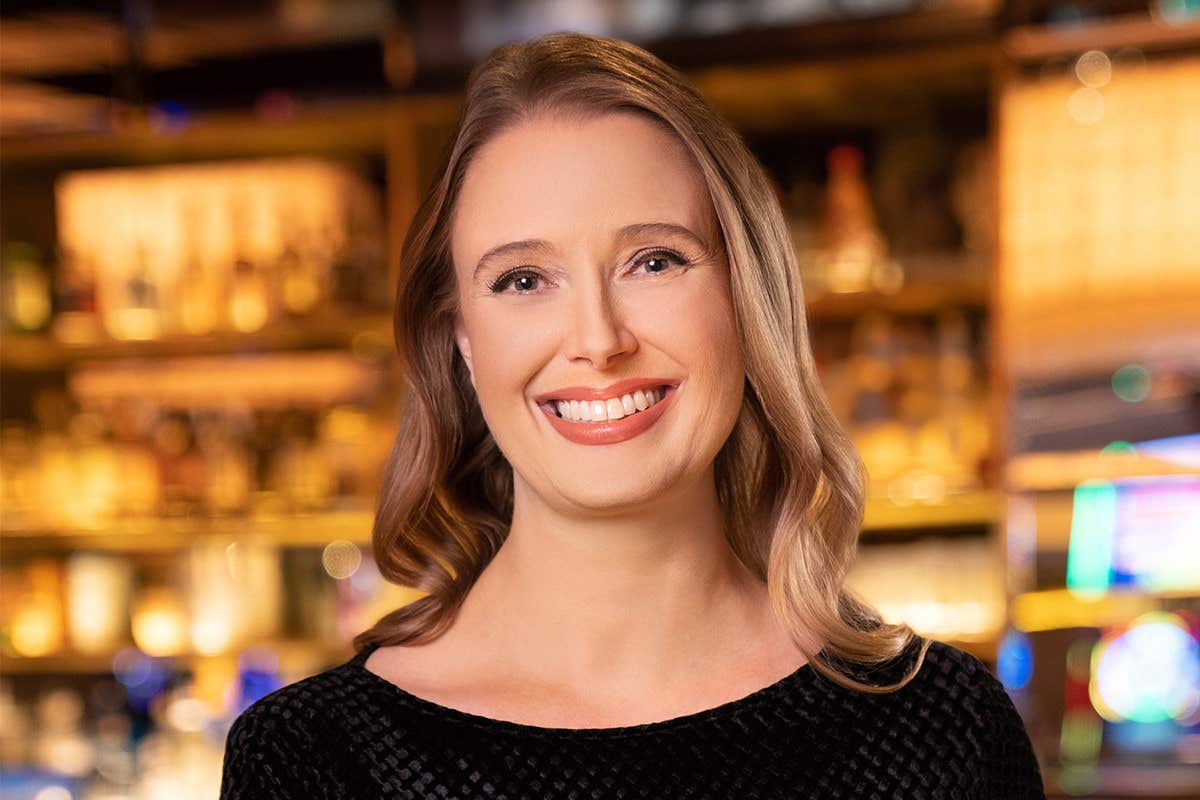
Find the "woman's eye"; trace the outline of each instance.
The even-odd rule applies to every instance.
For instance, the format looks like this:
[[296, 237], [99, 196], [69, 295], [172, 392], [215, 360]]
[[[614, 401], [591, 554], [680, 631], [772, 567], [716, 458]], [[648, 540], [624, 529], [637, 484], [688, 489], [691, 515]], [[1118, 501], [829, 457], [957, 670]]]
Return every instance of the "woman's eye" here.
[[495, 293], [503, 293], [510, 284], [516, 288], [516, 294], [530, 294], [536, 289], [537, 283], [541, 280], [540, 276], [528, 271], [513, 271], [502, 275], [488, 288]]
[[642, 256], [634, 263], [640, 266], [644, 266], [647, 272], [651, 274], [659, 274], [670, 270], [672, 261], [681, 266], [689, 263], [687, 259], [672, 251], [664, 250], [656, 250]]

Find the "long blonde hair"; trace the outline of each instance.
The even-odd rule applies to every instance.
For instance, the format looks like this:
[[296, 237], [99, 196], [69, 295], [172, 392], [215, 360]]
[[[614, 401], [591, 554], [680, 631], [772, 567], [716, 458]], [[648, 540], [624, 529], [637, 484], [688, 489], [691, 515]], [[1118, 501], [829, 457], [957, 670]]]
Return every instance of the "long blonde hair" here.
[[[820, 385], [811, 352], [798, 267], [781, 208], [767, 176], [735, 130], [709, 106], [683, 76], [640, 47], [618, 40], [576, 33], [554, 33], [526, 43], [500, 46], [471, 72], [455, 135], [408, 231], [402, 249], [394, 315], [395, 342], [410, 386], [400, 428], [386, 466], [373, 528], [373, 550], [379, 570], [387, 581], [424, 591], [422, 597], [391, 612], [355, 638], [354, 647], [428, 642], [444, 633], [473, 584], [504, 541], [513, 511], [513, 472], [485, 425], [466, 367], [453, 342], [452, 324], [457, 298], [448, 238], [454, 205], [469, 166], [481, 146], [509, 126], [544, 112], [590, 115], [618, 111], [638, 113], [663, 126], [686, 146], [707, 183], [724, 238], [746, 375], [740, 416], [713, 464], [729, 544], [738, 558], [767, 584], [773, 608], [798, 643], [808, 635], [825, 644], [819, 653], [805, 653], [816, 670], [844, 686], [878, 694], [900, 688], [918, 672], [929, 644], [906, 625], [888, 624], [844, 586], [863, 518], [865, 469], [850, 439], [831, 412]], [[851, 668], [877, 666], [898, 657], [919, 641], [918, 657], [899, 682], [880, 686], [851, 677]]]

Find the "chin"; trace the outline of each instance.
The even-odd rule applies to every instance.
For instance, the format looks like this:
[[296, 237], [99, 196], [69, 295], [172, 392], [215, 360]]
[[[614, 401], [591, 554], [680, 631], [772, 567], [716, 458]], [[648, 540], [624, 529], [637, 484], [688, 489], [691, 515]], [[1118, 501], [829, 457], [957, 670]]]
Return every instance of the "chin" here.
[[602, 484], [588, 481], [582, 476], [577, 480], [566, 482], [558, 481], [555, 489], [561, 498], [571, 506], [592, 511], [616, 511], [651, 503], [668, 491], [670, 487], [657, 480], [648, 482], [644, 473], [638, 470], [627, 470], [623, 479], [606, 481]]

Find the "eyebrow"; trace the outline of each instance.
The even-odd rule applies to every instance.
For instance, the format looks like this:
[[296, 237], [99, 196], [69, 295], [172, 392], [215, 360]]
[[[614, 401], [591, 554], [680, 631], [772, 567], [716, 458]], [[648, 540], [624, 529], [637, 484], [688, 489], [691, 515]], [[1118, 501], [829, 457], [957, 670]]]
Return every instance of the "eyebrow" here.
[[[631, 224], [623, 227], [617, 231], [616, 238], [618, 243], [643, 236], [650, 235], [666, 236], [671, 235], [678, 235], [692, 240], [698, 247], [706, 248], [703, 239], [686, 227], [675, 223], [654, 222]], [[473, 279], [478, 280], [479, 273], [491, 261], [504, 255], [515, 252], [527, 252], [537, 254], [546, 254], [554, 251], [554, 246], [546, 239], [525, 239], [496, 246], [485, 252], [478, 261], [473, 273]]]

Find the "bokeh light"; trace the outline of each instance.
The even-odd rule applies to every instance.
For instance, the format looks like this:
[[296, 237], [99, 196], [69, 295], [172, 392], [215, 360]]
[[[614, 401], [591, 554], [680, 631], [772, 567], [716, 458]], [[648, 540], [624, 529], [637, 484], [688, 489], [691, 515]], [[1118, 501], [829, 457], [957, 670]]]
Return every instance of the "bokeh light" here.
[[362, 562], [362, 554], [360, 548], [354, 543], [347, 540], [337, 540], [330, 543], [323, 549], [322, 562], [325, 571], [332, 577], [339, 580], [348, 579], [356, 573]]
[[1124, 630], [1104, 636], [1097, 644], [1092, 657], [1092, 677], [1089, 694], [1096, 711], [1107, 720], [1151, 723], [1184, 718], [1193, 713], [1200, 704], [1200, 644], [1181, 618], [1168, 612], [1151, 612], [1137, 618]]
[[1152, 382], [1150, 373], [1145, 367], [1139, 364], [1128, 364], [1116, 370], [1112, 377], [1112, 388], [1117, 397], [1127, 402], [1139, 402], [1145, 399], [1149, 394]]
[[1112, 63], [1106, 54], [1098, 50], [1091, 50], [1081, 55], [1077, 60], [1075, 66], [1075, 73], [1079, 81], [1086, 87], [1098, 89], [1108, 84], [1112, 76]]

